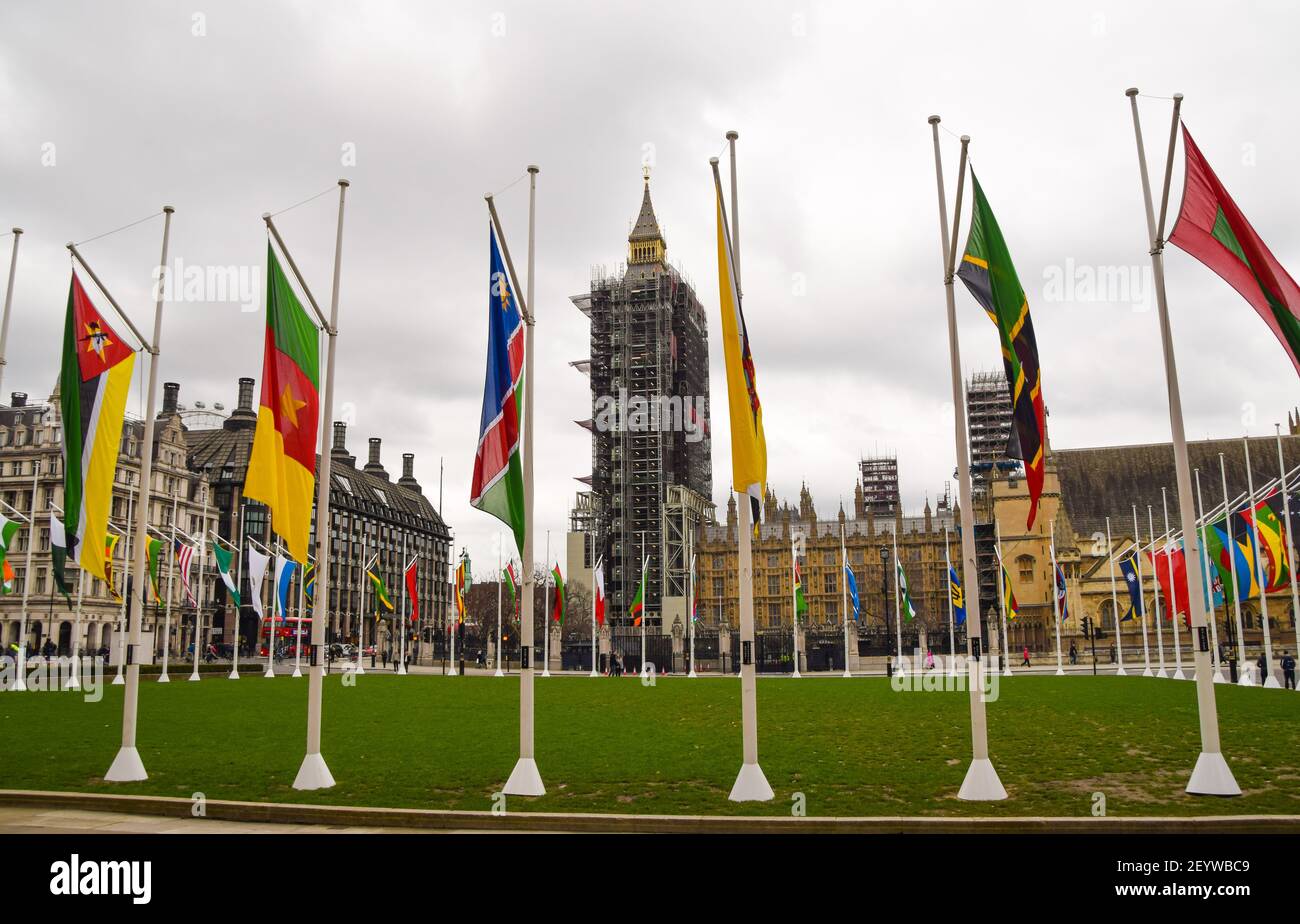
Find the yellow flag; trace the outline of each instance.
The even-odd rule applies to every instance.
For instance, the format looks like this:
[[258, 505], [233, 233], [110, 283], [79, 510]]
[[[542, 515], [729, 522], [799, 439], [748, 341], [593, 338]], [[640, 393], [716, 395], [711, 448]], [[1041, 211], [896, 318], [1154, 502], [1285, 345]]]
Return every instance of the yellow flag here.
[[733, 263], [733, 251], [720, 182], [716, 175], [718, 261], [723, 348], [725, 359], [731, 436], [734, 490], [750, 495], [752, 505], [757, 512], [765, 493], [767, 457], [761, 405], [756, 388], [756, 377]]

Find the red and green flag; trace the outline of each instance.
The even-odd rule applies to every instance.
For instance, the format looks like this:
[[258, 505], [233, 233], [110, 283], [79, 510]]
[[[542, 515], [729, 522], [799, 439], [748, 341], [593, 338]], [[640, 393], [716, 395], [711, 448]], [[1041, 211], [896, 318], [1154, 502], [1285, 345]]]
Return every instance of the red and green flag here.
[[502, 572], [510, 598], [512, 612], [517, 612], [517, 583], [512, 562], [510, 562]]
[[565, 585], [560, 568], [557, 563], [552, 570], [552, 576], [555, 586], [555, 591], [552, 604], [552, 621], [563, 625], [566, 610]]
[[284, 542], [292, 558], [301, 563], [307, 562], [312, 513], [319, 411], [319, 330], [301, 305], [268, 242], [267, 321], [264, 339], [264, 366], [257, 422], [243, 494], [270, 507], [273, 529]]
[[1259, 237], [1210, 167], [1184, 124], [1183, 131], [1186, 171], [1182, 205], [1169, 241], [1200, 261], [1235, 289], [1256, 311], [1276, 336], [1296, 370], [1300, 374], [1300, 288]]
[[644, 558], [641, 571], [641, 579], [629, 610], [634, 626], [640, 626], [643, 619], [645, 598], [648, 558]]
[[1030, 502], [1026, 529], [1033, 526], [1044, 481], [1045, 408], [1042, 394], [1038, 352], [1027, 300], [1016, 273], [1007, 245], [980, 185], [973, 172], [974, 202], [967, 247], [957, 274], [998, 329], [1006, 376], [1012, 404], [1015, 435], [1024, 464]]

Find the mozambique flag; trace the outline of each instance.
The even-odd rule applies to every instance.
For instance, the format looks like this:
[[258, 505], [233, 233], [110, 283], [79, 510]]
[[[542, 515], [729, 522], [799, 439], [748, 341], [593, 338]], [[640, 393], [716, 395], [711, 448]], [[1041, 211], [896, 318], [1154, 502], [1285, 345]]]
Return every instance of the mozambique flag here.
[[104, 573], [103, 577], [110, 592], [116, 601], [121, 602], [123, 598], [114, 585], [113, 568], [113, 560], [115, 549], [120, 537], [117, 533], [111, 532], [106, 535], [103, 562]]
[[1184, 125], [1183, 134], [1186, 167], [1183, 200], [1178, 218], [1168, 240], [1200, 261], [1235, 289], [1256, 311], [1276, 336], [1296, 370], [1300, 373], [1300, 288], [1263, 242], [1219, 181]]
[[85, 571], [108, 583], [108, 565], [103, 557], [108, 530], [109, 508], [120, 448], [126, 402], [134, 368], [135, 353], [102, 318], [74, 273], [71, 280], [66, 314], [62, 364], [59, 385], [63, 431], [64, 501], [67, 548], [73, 560]]
[[733, 489], [749, 496], [755, 526], [759, 522], [766, 481], [767, 455], [761, 405], [756, 388], [756, 374], [735, 271], [733, 249], [720, 181], [715, 171], [718, 262], [723, 349], [725, 362], [731, 435]]
[[1028, 304], [1000, 229], [973, 171], [974, 203], [967, 246], [958, 275], [998, 329], [1006, 376], [1010, 390], [1016, 434], [1024, 463], [1030, 498], [1027, 528], [1034, 524], [1044, 476], [1045, 413], [1041, 385], [1038, 351]]
[[268, 243], [267, 325], [265, 332], [263, 375], [257, 422], [244, 488], [244, 496], [260, 501], [272, 509], [272, 528], [283, 541], [292, 557], [299, 562], [307, 562], [315, 472], [319, 406], [318, 400], [319, 366], [318, 329], [299, 302]]
[[471, 505], [496, 517], [510, 527], [520, 553], [524, 549], [525, 520], [521, 441], [523, 410], [523, 389], [525, 329], [498, 246], [494, 229], [490, 229], [490, 266], [487, 361], [480, 426], [471, 484]]
[[806, 615], [808, 611], [808, 605], [797, 558], [794, 564], [794, 585], [795, 613], [797, 617]]
[[896, 580], [901, 602], [899, 612], [909, 620], [913, 619], [916, 615], [916, 610], [910, 594], [905, 573], [901, 561], [896, 561]]
[[640, 626], [643, 619], [645, 598], [648, 558], [643, 558], [640, 583], [629, 610], [634, 626]]
[[[376, 559], [368, 566], [366, 574], [371, 584], [376, 603], [390, 612], [394, 611], [394, 606], [384, 582], [375, 569]], [[375, 611], [378, 612], [378, 606]]]
[[162, 555], [164, 548], [163, 542], [151, 536], [146, 536], [146, 555], [149, 578], [149, 596], [147, 600], [157, 603], [161, 601], [160, 586], [160, 570]]
[[1004, 565], [1000, 569], [1002, 586], [1001, 591], [1005, 614], [1008, 619], [1013, 620], [1018, 617], [1018, 602], [1015, 597], [1010, 576]]
[[552, 576], [555, 583], [555, 592], [552, 604], [552, 612], [551, 617], [552, 621], [563, 625], [566, 609], [565, 586], [561, 571], [557, 563], [552, 570]]

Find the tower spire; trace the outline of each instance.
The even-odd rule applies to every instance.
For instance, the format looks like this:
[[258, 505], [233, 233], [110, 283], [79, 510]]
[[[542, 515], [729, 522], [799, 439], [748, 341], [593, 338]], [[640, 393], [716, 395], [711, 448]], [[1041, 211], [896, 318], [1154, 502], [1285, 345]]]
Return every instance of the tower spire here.
[[649, 189], [650, 174], [651, 168], [647, 165], [642, 169], [644, 185], [641, 208], [634, 226], [628, 238], [629, 248], [629, 264], [652, 264], [665, 262], [666, 244], [655, 215]]

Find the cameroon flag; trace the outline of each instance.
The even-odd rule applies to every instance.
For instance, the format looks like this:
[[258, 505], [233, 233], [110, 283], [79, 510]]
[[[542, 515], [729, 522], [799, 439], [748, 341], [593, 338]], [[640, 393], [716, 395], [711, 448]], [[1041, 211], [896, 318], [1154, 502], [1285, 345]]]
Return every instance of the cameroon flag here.
[[62, 366], [59, 385], [63, 428], [64, 500], [67, 549], [73, 560], [89, 574], [110, 583], [104, 555], [113, 482], [118, 461], [125, 408], [134, 368], [135, 353], [104, 320], [73, 273], [66, 311]]
[[1006, 377], [1009, 385], [1015, 429], [1025, 467], [1030, 503], [1026, 529], [1033, 526], [1044, 481], [1045, 409], [1042, 395], [1038, 351], [1028, 304], [1000, 229], [973, 171], [974, 202], [967, 248], [957, 275], [998, 328]]
[[262, 384], [256, 428], [243, 495], [262, 502], [272, 510], [272, 528], [285, 543], [291, 556], [301, 564], [307, 561], [314, 485], [319, 411], [318, 391], [319, 375], [318, 329], [297, 299], [268, 242], [267, 320]]

